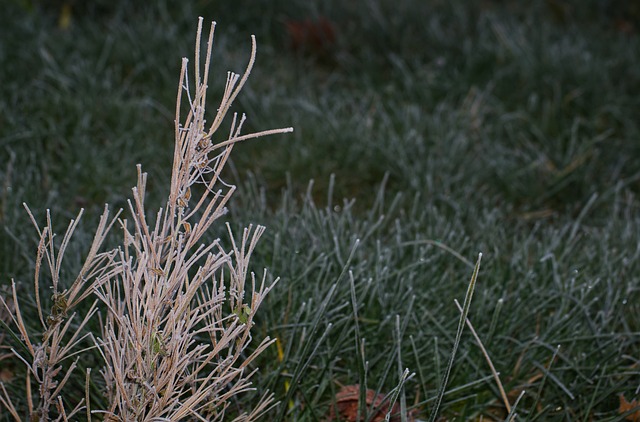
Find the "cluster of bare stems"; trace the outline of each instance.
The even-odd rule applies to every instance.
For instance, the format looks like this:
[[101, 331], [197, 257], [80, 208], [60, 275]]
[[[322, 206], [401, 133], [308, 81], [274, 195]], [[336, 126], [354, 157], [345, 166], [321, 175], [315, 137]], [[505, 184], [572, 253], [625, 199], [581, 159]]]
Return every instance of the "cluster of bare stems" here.
[[[249, 349], [254, 316], [273, 284], [265, 286], [265, 276], [258, 280], [248, 269], [250, 256], [265, 228], [248, 226], [237, 241], [227, 224], [232, 250], [225, 250], [219, 239], [211, 243], [201, 243], [204, 234], [226, 211], [226, 204], [236, 188], [221, 181], [221, 173], [236, 142], [271, 134], [290, 132], [291, 127], [244, 135], [240, 134], [245, 117], [233, 114], [229, 136], [215, 144], [213, 138], [246, 80], [254, 63], [256, 48], [253, 36], [251, 57], [244, 75], [228, 72], [226, 87], [213, 122], [207, 126], [205, 119], [207, 84], [215, 22], [211, 26], [203, 71], [200, 75], [200, 53], [202, 22], [200, 17], [196, 39], [195, 86], [191, 91], [186, 71], [188, 59], [183, 59], [176, 105], [175, 146], [170, 192], [166, 207], [149, 216], [145, 208], [146, 174], [138, 167], [138, 181], [129, 204], [131, 219], [111, 218], [106, 206], [82, 270], [70, 285], [61, 275], [63, 257], [82, 212], [70, 224], [59, 245], [55, 245], [52, 223], [48, 212], [45, 228], [40, 229], [33, 214], [29, 214], [40, 235], [35, 272], [35, 297], [42, 333], [34, 337], [21, 313], [15, 282], [9, 297], [0, 299], [17, 330], [13, 337], [22, 347], [11, 351], [26, 365], [27, 412], [18, 411], [4, 385], [0, 384], [0, 404], [19, 422], [21, 414], [28, 413], [30, 420], [76, 420], [83, 414], [89, 420], [134, 421], [223, 420], [235, 395], [251, 390], [252, 361], [274, 341], [267, 336]], [[63, 395], [80, 357], [95, 348], [105, 361], [101, 373], [106, 386], [102, 408], [91, 408], [90, 369], [86, 370], [85, 394], [72, 393], [77, 403]], [[265, 393], [252, 409], [237, 415], [236, 420], [253, 420], [264, 414], [273, 403], [273, 396]], [[124, 235], [122, 247], [101, 253], [101, 247], [114, 224], [122, 227]], [[40, 282], [43, 265], [50, 271], [52, 295], [50, 310], [44, 313]], [[82, 318], [75, 313], [78, 303], [88, 299], [93, 301]], [[96, 316], [103, 331], [96, 337], [86, 326]], [[188, 97], [189, 110], [183, 123], [180, 118], [183, 93]]]

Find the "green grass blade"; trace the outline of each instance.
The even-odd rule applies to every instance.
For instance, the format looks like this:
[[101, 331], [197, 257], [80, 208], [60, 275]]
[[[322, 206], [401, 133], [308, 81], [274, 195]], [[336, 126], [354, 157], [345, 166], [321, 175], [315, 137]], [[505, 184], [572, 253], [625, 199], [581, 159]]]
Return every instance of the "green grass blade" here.
[[355, 341], [356, 357], [359, 385], [359, 397], [357, 415], [357, 420], [361, 420], [362, 416], [366, 414], [366, 389], [367, 391], [364, 343], [361, 335], [358, 317], [358, 309], [353, 272], [349, 271], [350, 286], [351, 300], [353, 311], [355, 334]]
[[516, 411], [517, 409], [518, 404], [525, 394], [525, 391], [523, 390], [518, 397], [515, 402], [511, 409], [511, 411], [508, 416], [505, 422], [510, 422], [514, 420], [517, 415]]
[[16, 333], [1, 319], [0, 320], [0, 324], [12, 338], [20, 347], [27, 355], [30, 355], [30, 351], [24, 343]]
[[464, 327], [469, 312], [481, 261], [482, 255], [480, 252], [468, 287], [463, 306], [463, 311], [459, 320], [456, 336], [452, 352], [440, 386], [436, 401], [429, 419], [429, 422], [434, 422], [436, 419], [440, 405], [444, 396], [449, 376], [451, 372]]
[[353, 246], [341, 272], [336, 281], [329, 290], [319, 308], [310, 326], [309, 336], [309, 340], [304, 346], [300, 354], [299, 359], [292, 376], [290, 387], [282, 403], [281, 410], [277, 419], [281, 421], [285, 419], [287, 411], [287, 405], [297, 390], [297, 386], [304, 372], [307, 368], [331, 329], [332, 324], [329, 324], [320, 338], [315, 344], [312, 340], [319, 327], [321, 320], [325, 316], [325, 312], [334, 295], [338, 285], [346, 273], [358, 247], [360, 241], [356, 241]]

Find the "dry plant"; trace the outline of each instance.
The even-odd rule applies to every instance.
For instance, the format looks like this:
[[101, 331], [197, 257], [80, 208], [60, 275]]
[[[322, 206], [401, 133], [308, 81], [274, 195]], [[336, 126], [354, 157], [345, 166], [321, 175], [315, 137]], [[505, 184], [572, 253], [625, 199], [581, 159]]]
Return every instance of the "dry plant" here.
[[[59, 246], [54, 246], [54, 236], [49, 212], [46, 226], [38, 231], [40, 235], [35, 274], [35, 298], [43, 334], [38, 341], [30, 334], [21, 312], [14, 282], [10, 299], [0, 298], [19, 334], [13, 336], [23, 347], [23, 351], [11, 350], [27, 367], [26, 383], [29, 420], [68, 420], [84, 413], [89, 421], [93, 415], [112, 421], [132, 421], [225, 420], [232, 398], [251, 389], [252, 363], [260, 353], [274, 341], [267, 336], [249, 349], [253, 319], [265, 296], [274, 285], [265, 285], [265, 275], [258, 279], [248, 269], [250, 257], [265, 227], [247, 227], [237, 241], [227, 224], [232, 249], [226, 251], [219, 240], [202, 244], [203, 236], [215, 221], [226, 213], [226, 205], [236, 188], [221, 180], [221, 173], [236, 142], [271, 134], [290, 132], [291, 128], [270, 130], [246, 135], [240, 135], [245, 118], [234, 113], [228, 138], [215, 144], [213, 139], [230, 107], [246, 81], [255, 60], [256, 46], [253, 36], [250, 61], [243, 76], [229, 72], [220, 104], [211, 124], [206, 125], [205, 110], [208, 76], [215, 24], [211, 25], [203, 72], [201, 76], [200, 53], [202, 22], [200, 17], [196, 39], [194, 90], [190, 90], [187, 72], [187, 59], [183, 59], [176, 108], [174, 159], [169, 197], [165, 208], [149, 215], [145, 208], [146, 175], [138, 165], [138, 181], [129, 204], [131, 219], [110, 219], [106, 206], [84, 265], [73, 283], [65, 289], [60, 273], [63, 256], [80, 216], [71, 222]], [[109, 405], [104, 409], [92, 409], [89, 392], [90, 369], [86, 374], [86, 397], [67, 410], [69, 403], [62, 393], [77, 365], [78, 357], [96, 347], [106, 363], [101, 372], [106, 383], [105, 400]], [[45, 317], [40, 296], [40, 274], [43, 261], [48, 265], [52, 283], [52, 307]], [[123, 228], [124, 238], [121, 248], [106, 252], [99, 252], [110, 229], [117, 222]], [[273, 396], [265, 393], [249, 413], [241, 413], [233, 420], [253, 420], [264, 414], [273, 402]], [[22, 419], [4, 386], [0, 384], [0, 402], [17, 421]], [[79, 323], [73, 311], [80, 302], [91, 297], [95, 299]], [[98, 315], [103, 331], [98, 338], [86, 329], [87, 321]], [[180, 117], [182, 100], [185, 93], [188, 99], [188, 113], [183, 123]], [[93, 345], [82, 347], [89, 338]], [[38, 227], [33, 214], [29, 212], [32, 221]]]
[[[66, 249], [82, 215], [82, 210], [76, 219], [71, 221], [59, 246], [55, 246], [51, 214], [47, 212], [46, 225], [40, 229], [33, 215], [27, 207], [27, 211], [38, 232], [40, 238], [36, 257], [34, 279], [34, 296], [40, 325], [42, 329], [40, 340], [36, 341], [36, 336], [30, 335], [28, 328], [33, 322], [26, 323], [21, 312], [16, 287], [16, 283], [12, 280], [10, 301], [0, 295], [0, 299], [6, 311], [10, 312], [12, 322], [19, 332], [19, 338], [14, 334], [23, 350], [21, 354], [13, 348], [13, 354], [27, 366], [26, 385], [28, 413], [31, 421], [48, 421], [52, 412], [57, 412], [65, 420], [72, 417], [82, 409], [82, 400], [69, 412], [65, 411], [62, 398], [62, 391], [76, 368], [79, 356], [85, 349], [78, 350], [83, 341], [92, 334], [84, 330], [85, 325], [97, 312], [98, 299], [94, 300], [79, 325], [75, 312], [71, 313], [80, 302], [93, 295], [93, 289], [99, 285], [105, 277], [112, 277], [117, 270], [113, 260], [117, 251], [98, 252], [115, 220], [109, 221], [109, 211], [106, 206], [87, 257], [78, 275], [68, 288], [63, 287], [64, 281], [61, 276], [62, 264]], [[43, 312], [43, 305], [40, 295], [40, 280], [43, 264], [48, 267], [52, 292], [50, 309], [46, 318]], [[0, 384], [0, 401], [16, 420], [20, 421], [19, 413], [4, 385]], [[32, 381], [37, 387], [37, 393], [32, 393]], [[69, 365], [64, 361], [76, 357]]]

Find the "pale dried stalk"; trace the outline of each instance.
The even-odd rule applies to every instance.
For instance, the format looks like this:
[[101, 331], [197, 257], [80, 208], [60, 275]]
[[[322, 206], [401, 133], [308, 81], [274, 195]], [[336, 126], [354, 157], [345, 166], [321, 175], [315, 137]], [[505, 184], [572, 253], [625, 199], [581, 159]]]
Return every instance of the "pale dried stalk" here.
[[[466, 323], [480, 348], [482, 353], [490, 368], [493, 377], [499, 390], [502, 399], [508, 414], [511, 413], [511, 406], [507, 395], [500, 379], [499, 374], [496, 370], [490, 357], [484, 345], [479, 336], [475, 330], [470, 320], [466, 317]], [[455, 304], [458, 308], [461, 313], [464, 312], [458, 301], [454, 299]]]
[[[37, 341], [29, 334], [21, 312], [14, 281], [10, 300], [0, 296], [0, 300], [22, 340], [24, 353], [11, 352], [27, 366], [26, 380], [27, 406], [30, 420], [69, 420], [85, 409], [88, 421], [93, 413], [103, 413], [105, 420], [136, 421], [196, 419], [203, 420], [224, 420], [231, 398], [251, 389], [249, 365], [274, 341], [266, 337], [247, 355], [254, 315], [272, 286], [265, 286], [266, 273], [258, 286], [252, 272], [250, 291], [245, 286], [250, 256], [265, 228], [246, 228], [238, 245], [228, 227], [233, 249], [227, 253], [217, 240], [207, 245], [197, 245], [208, 228], [226, 212], [225, 205], [236, 188], [221, 180], [220, 175], [236, 142], [267, 135], [290, 132], [291, 128], [270, 130], [246, 135], [239, 134], [246, 117], [233, 115], [229, 138], [215, 144], [212, 138], [247, 79], [255, 59], [256, 45], [253, 37], [250, 61], [243, 77], [229, 72], [224, 93], [212, 124], [205, 128], [205, 107], [208, 75], [215, 23], [211, 26], [203, 76], [201, 81], [199, 51], [202, 23], [200, 18], [196, 40], [195, 90], [192, 100], [186, 70], [187, 59], [183, 59], [176, 107], [175, 146], [170, 193], [166, 208], [157, 212], [153, 229], [149, 224], [144, 204], [146, 176], [138, 167], [138, 182], [129, 205], [133, 224], [119, 219], [124, 235], [124, 244], [119, 250], [99, 252], [116, 218], [109, 220], [109, 210], [105, 208], [83, 267], [69, 287], [65, 287], [60, 273], [64, 255], [83, 211], [69, 225], [59, 246], [55, 246], [51, 215], [47, 212], [46, 225], [40, 229], [31, 211], [27, 211], [40, 236], [35, 265], [34, 290], [43, 339]], [[76, 329], [69, 328], [76, 314], [67, 315], [81, 302], [94, 292], [108, 310], [100, 339], [94, 340], [106, 364], [101, 373], [106, 381], [108, 409], [92, 411], [89, 405], [89, 369], [86, 373], [85, 399], [81, 399], [69, 413], [65, 408], [62, 393], [80, 357], [65, 367], [62, 361], [87, 351], [78, 347], [91, 333], [83, 333], [90, 318], [97, 314], [97, 303], [93, 303]], [[51, 311], [45, 313], [40, 295], [40, 280], [43, 261], [49, 271], [52, 286]], [[237, 416], [234, 421], [254, 420], [263, 415], [273, 403], [273, 394], [265, 394], [251, 411]], [[21, 419], [4, 385], [0, 384], [0, 402], [17, 421]], [[189, 95], [189, 111], [184, 123], [180, 124], [182, 91]], [[32, 384], [37, 385], [37, 394], [33, 393]]]
[[3, 384], [4, 383], [0, 383], [0, 389], [2, 393], [0, 396], [0, 402], [8, 411], [17, 422], [21, 421], [17, 410], [13, 404], [7, 391]]
[[[60, 395], [77, 365], [77, 359], [66, 367], [62, 362], [73, 355], [87, 335], [82, 333], [91, 316], [96, 312], [96, 302], [91, 306], [78, 327], [72, 330], [71, 324], [77, 314], [68, 314], [99, 285], [103, 276], [112, 272], [114, 252], [98, 252], [115, 219], [109, 220], [109, 209], [105, 207], [89, 252], [83, 266], [72, 284], [67, 288], [62, 288], [61, 272], [64, 255], [73, 234], [83, 213], [82, 209], [75, 220], [71, 220], [59, 246], [54, 244], [54, 232], [49, 211], [47, 211], [46, 224], [43, 228], [39, 227], [34, 216], [25, 204], [26, 210], [40, 237], [35, 265], [34, 290], [42, 332], [40, 341], [36, 340], [28, 331], [21, 312], [15, 282], [12, 280], [12, 310], [4, 298], [0, 296], [0, 301], [6, 310], [10, 312], [13, 325], [17, 328], [26, 353], [21, 354], [12, 348], [14, 355], [27, 366], [27, 406], [30, 420], [49, 421], [53, 415], [63, 421], [77, 412], [82, 406], [82, 401], [76, 404], [73, 411], [67, 417]], [[51, 308], [46, 319], [42, 309], [43, 305], [40, 296], [40, 279], [43, 262], [46, 262], [52, 286]], [[15, 409], [6, 390], [3, 386], [0, 401], [13, 416]], [[38, 386], [36, 395], [32, 394], [32, 380]]]
[[[222, 420], [232, 397], [251, 389], [249, 366], [261, 352], [274, 341], [269, 338], [262, 339], [250, 355], [246, 349], [252, 341], [251, 330], [254, 315], [272, 286], [265, 286], [265, 275], [257, 286], [255, 276], [248, 269], [250, 257], [265, 228], [248, 226], [237, 244], [229, 228], [232, 250], [225, 252], [218, 239], [206, 245], [199, 242], [212, 224], [226, 213], [225, 207], [235, 188], [221, 180], [221, 172], [236, 142], [269, 134], [291, 132], [291, 128], [271, 130], [248, 135], [239, 134], [246, 117], [233, 115], [229, 137], [215, 144], [212, 139], [247, 78], [255, 59], [255, 40], [252, 36], [252, 56], [243, 76], [228, 73], [226, 87], [212, 124], [206, 128], [205, 109], [208, 76], [215, 23], [211, 25], [202, 80], [200, 74], [200, 50], [202, 21], [200, 17], [196, 40], [195, 79], [194, 93], [190, 92], [186, 69], [187, 60], [183, 59], [176, 108], [174, 159], [169, 197], [165, 208], [157, 212], [153, 224], [148, 218], [144, 203], [146, 176], [138, 167], [138, 182], [130, 202], [131, 221], [121, 220], [124, 236], [123, 246], [114, 259], [118, 267], [96, 286], [96, 293], [109, 310], [101, 337], [97, 342], [106, 364], [102, 372], [106, 382], [109, 407], [99, 412], [106, 413], [108, 420], [135, 421], [196, 419], [205, 420]], [[272, 405], [273, 396], [266, 394], [250, 413], [239, 415], [236, 420], [255, 420]], [[180, 115], [183, 90], [189, 98], [189, 110], [182, 125]], [[251, 290], [245, 288], [246, 277], [251, 276]]]

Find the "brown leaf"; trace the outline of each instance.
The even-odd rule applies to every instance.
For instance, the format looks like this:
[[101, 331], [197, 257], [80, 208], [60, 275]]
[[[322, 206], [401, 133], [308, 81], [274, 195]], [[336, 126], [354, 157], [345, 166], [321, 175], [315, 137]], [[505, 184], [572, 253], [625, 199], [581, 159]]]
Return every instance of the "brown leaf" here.
[[290, 39], [291, 48], [295, 51], [322, 55], [328, 53], [333, 47], [336, 41], [336, 34], [334, 25], [329, 20], [322, 16], [318, 20], [314, 21], [310, 19], [300, 20], [291, 20], [284, 22]]
[[620, 400], [619, 411], [620, 414], [624, 414], [630, 411], [634, 410], [633, 412], [625, 416], [625, 420], [630, 421], [636, 422], [640, 422], [640, 403], [637, 399], [633, 399], [631, 402], [627, 401], [622, 393], [619, 397]]
[[[331, 405], [328, 421], [341, 420], [351, 422], [359, 422], [357, 418], [358, 412], [360, 392], [360, 388], [359, 384], [343, 386], [335, 397], [336, 401], [335, 406]], [[367, 409], [372, 411], [368, 420], [372, 422], [381, 422], [385, 420], [385, 415], [391, 411], [390, 422], [398, 422], [401, 420], [400, 413], [400, 406], [396, 403], [390, 407], [389, 399], [385, 399], [385, 394], [380, 393], [376, 394], [373, 390], [367, 388], [365, 400]], [[407, 413], [408, 421], [415, 421], [415, 412], [412, 411]], [[360, 415], [360, 421], [365, 421], [365, 415]], [[338, 412], [337, 418], [335, 412], [336, 408]]]
[[10, 368], [6, 367], [1, 369], [0, 370], [0, 382], [5, 383], [7, 383], [14, 379], [15, 374]]

